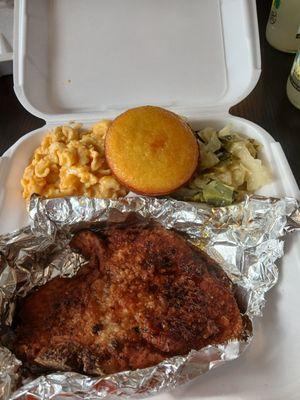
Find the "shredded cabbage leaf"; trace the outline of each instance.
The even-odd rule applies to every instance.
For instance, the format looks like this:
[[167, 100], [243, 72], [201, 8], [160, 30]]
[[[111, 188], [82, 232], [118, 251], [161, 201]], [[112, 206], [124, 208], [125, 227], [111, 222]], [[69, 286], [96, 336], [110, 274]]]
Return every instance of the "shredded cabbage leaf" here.
[[254, 192], [271, 181], [271, 175], [268, 169], [258, 157], [261, 146], [256, 140], [246, 137], [235, 131], [230, 124], [218, 131], [209, 127], [195, 133], [198, 139], [200, 152], [200, 163], [195, 177], [188, 184], [176, 191], [173, 195], [175, 198], [187, 201], [192, 201], [203, 202], [217, 206], [228, 205], [234, 202], [242, 201], [245, 195]]

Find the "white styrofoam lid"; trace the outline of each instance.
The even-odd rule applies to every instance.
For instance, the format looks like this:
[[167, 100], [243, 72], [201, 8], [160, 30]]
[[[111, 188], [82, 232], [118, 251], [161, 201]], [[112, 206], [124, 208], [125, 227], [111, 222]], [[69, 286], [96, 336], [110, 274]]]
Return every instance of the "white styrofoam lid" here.
[[111, 113], [142, 104], [154, 104], [180, 111], [225, 110], [246, 96], [254, 88], [260, 73], [260, 59], [255, 0], [57, 0], [18, 0], [15, 6], [15, 63], [14, 68], [15, 90], [22, 104], [32, 113], [48, 121], [91, 118], [95, 116], [107, 116]]

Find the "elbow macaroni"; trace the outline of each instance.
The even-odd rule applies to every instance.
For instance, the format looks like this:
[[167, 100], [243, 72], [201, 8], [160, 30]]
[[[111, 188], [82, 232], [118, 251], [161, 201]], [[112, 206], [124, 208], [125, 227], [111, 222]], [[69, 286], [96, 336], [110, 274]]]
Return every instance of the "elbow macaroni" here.
[[79, 124], [70, 126], [61, 126], [57, 127], [47, 134], [42, 141], [41, 145], [35, 150], [32, 160], [25, 170], [21, 182], [23, 189], [23, 197], [28, 200], [31, 195], [35, 193], [47, 198], [70, 196], [84, 196], [102, 198], [116, 198], [125, 196], [127, 192], [125, 188], [121, 186], [112, 174], [107, 164], [104, 153], [104, 142], [106, 133], [110, 123], [107, 119], [97, 123], [89, 130], [83, 130]]

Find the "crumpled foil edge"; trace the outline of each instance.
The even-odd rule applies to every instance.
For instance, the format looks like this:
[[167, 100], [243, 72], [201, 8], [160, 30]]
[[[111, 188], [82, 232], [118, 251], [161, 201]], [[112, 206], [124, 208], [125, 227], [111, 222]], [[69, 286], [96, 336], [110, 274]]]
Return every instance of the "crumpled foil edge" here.
[[[14, 233], [0, 236], [0, 308], [2, 325], [10, 325], [12, 322], [16, 296], [25, 296], [32, 288], [43, 284], [57, 275], [73, 276], [85, 261], [81, 256], [72, 252], [68, 246], [69, 241], [73, 233], [80, 229], [100, 227], [108, 223], [123, 224], [131, 214], [148, 219], [155, 219], [168, 229], [175, 229], [186, 234], [193, 243], [218, 261], [232, 280], [238, 289], [238, 300], [250, 320], [261, 315], [265, 302], [265, 294], [277, 281], [279, 272], [274, 262], [283, 255], [283, 236], [300, 228], [300, 214], [298, 201], [290, 198], [278, 199], [255, 196], [248, 196], [244, 202], [229, 207], [215, 208], [172, 200], [141, 197], [125, 198], [121, 200], [107, 200], [80, 198], [44, 199], [32, 197], [30, 205], [31, 226]], [[122, 396], [139, 398], [172, 388], [239, 356], [248, 346], [252, 338], [250, 326], [248, 333], [244, 340], [235, 340], [222, 345], [208, 346], [198, 351], [193, 350], [185, 357], [178, 356], [168, 359], [157, 365], [143, 370], [129, 371], [102, 377], [91, 377], [71, 372], [55, 373], [23, 381], [23, 386], [11, 395], [11, 399], [28, 399], [29, 394], [36, 399], [53, 398], [62, 394], [78, 399], [111, 399]], [[0, 397], [6, 399], [20, 380], [21, 363], [7, 348], [1, 347], [0, 352]]]

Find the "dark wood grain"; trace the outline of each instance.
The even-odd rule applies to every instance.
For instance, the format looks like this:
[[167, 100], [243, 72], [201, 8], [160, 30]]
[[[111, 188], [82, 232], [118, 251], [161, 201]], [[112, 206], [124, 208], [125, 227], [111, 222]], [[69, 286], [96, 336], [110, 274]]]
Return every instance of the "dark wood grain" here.
[[[268, 131], [276, 140], [280, 142], [287, 157], [297, 181], [300, 185], [300, 110], [296, 109], [288, 100], [286, 94], [286, 84], [288, 76], [293, 60], [293, 55], [282, 53], [269, 46], [265, 39], [265, 29], [271, 4], [271, 0], [257, 0], [258, 15], [260, 32], [262, 61], [262, 74], [259, 83], [251, 94], [243, 101], [231, 109], [231, 114], [243, 117], [256, 123]], [[29, 114], [18, 101], [13, 90], [13, 81], [11, 76], [0, 77], [0, 154], [10, 147], [18, 138], [28, 132], [44, 125], [44, 121]]]
[[13, 88], [13, 79], [11, 75], [0, 77], [0, 153], [1, 155], [23, 135], [26, 133], [45, 125], [45, 121], [34, 116], [25, 110], [15, 95]]
[[286, 93], [286, 84], [291, 68], [294, 59], [294, 55], [284, 53], [276, 50], [267, 43], [265, 36], [265, 30], [271, 5], [271, 1], [261, 0], [257, 0], [257, 5], [260, 34], [262, 65], [262, 73], [259, 81], [253, 92], [243, 101], [231, 109], [231, 114], [243, 117], [256, 123], [268, 131], [281, 144], [289, 162], [298, 184], [300, 184], [300, 111], [291, 104], [288, 99]]

